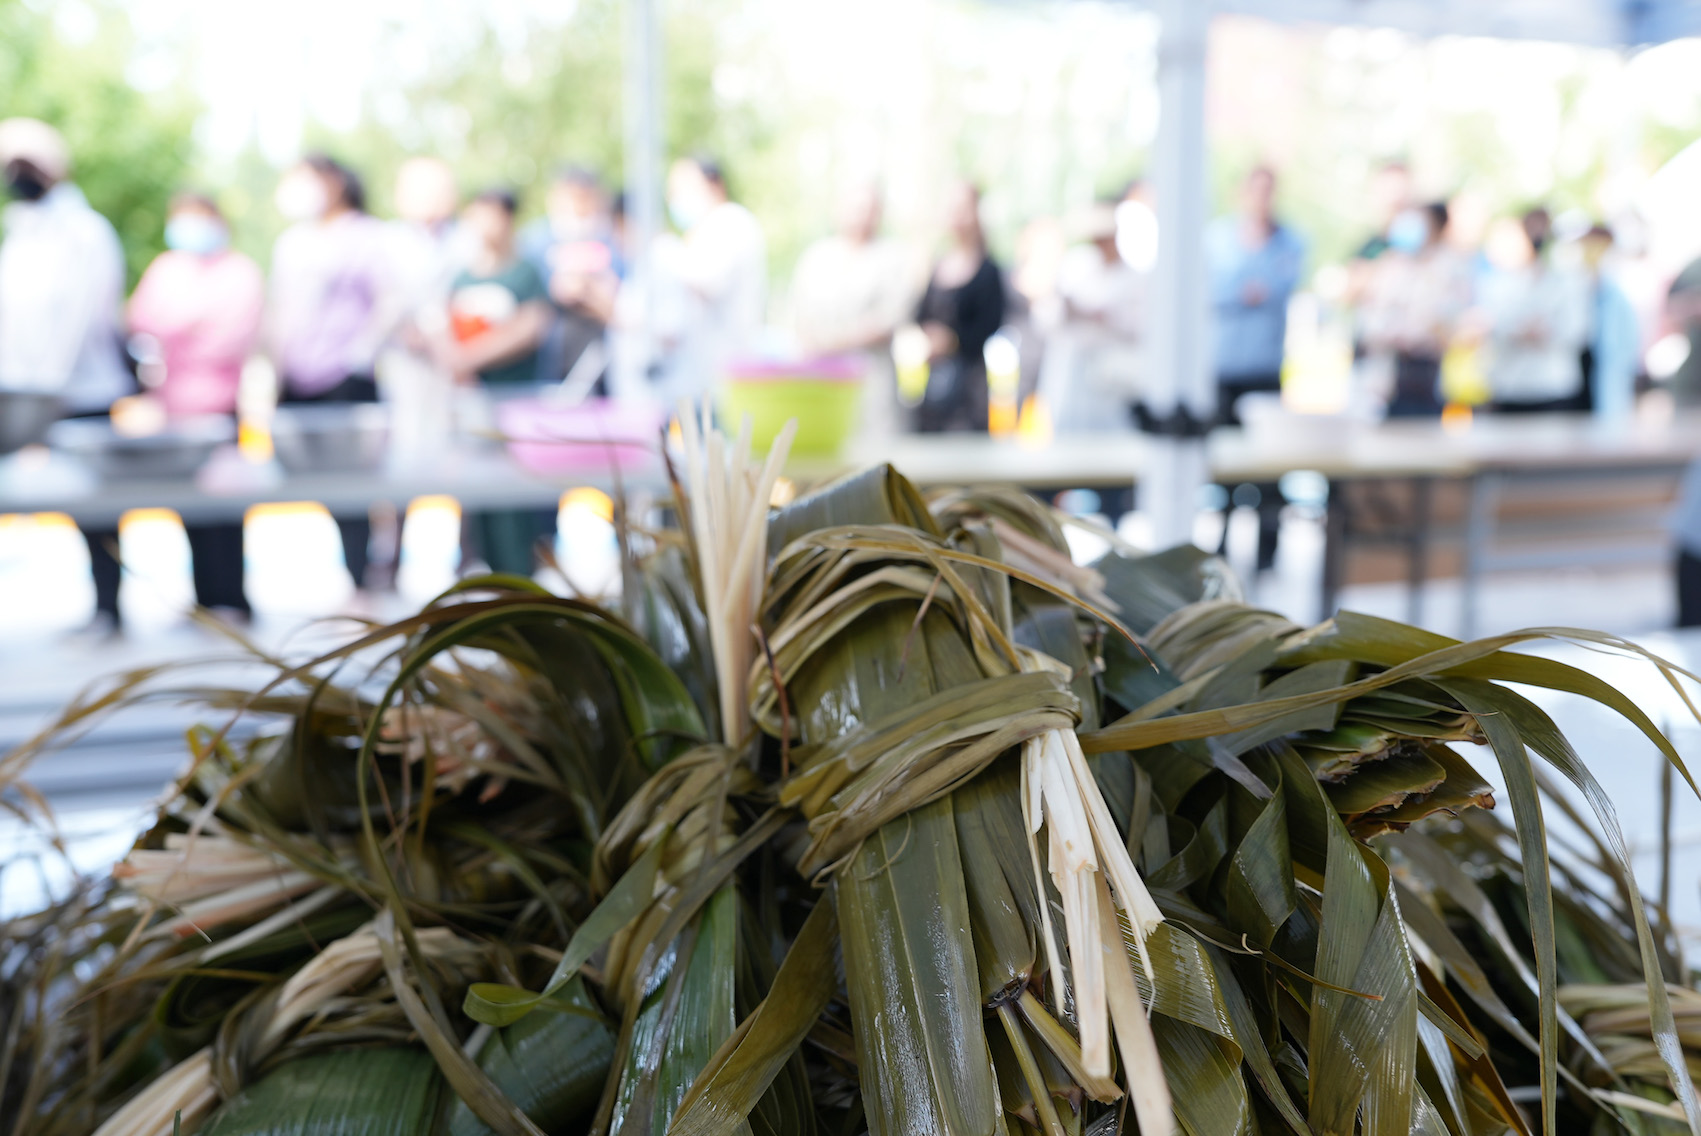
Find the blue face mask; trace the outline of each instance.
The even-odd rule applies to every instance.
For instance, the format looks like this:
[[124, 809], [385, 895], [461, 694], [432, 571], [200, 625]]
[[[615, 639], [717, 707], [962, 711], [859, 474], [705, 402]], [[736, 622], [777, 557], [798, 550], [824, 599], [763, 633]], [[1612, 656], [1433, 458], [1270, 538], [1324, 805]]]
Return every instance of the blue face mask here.
[[165, 229], [165, 241], [168, 247], [174, 250], [205, 256], [221, 251], [227, 245], [228, 235], [223, 225], [209, 217], [195, 213], [183, 213], [169, 219]]
[[1397, 215], [1390, 225], [1387, 238], [1390, 247], [1399, 252], [1409, 254], [1419, 252], [1429, 240], [1429, 223], [1422, 213], [1414, 210], [1408, 210]]
[[676, 227], [682, 232], [688, 232], [706, 213], [705, 203], [692, 197], [681, 195], [668, 198], [667, 204], [668, 212]]

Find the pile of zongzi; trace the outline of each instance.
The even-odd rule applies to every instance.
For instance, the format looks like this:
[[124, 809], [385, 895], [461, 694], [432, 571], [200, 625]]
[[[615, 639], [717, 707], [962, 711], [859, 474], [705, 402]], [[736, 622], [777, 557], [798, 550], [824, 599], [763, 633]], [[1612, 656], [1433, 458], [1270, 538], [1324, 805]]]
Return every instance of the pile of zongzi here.
[[[1700, 1003], [1663, 914], [1643, 904], [1604, 793], [1545, 712], [1506, 682], [1591, 697], [1632, 720], [1681, 768], [1677, 754], [1630, 700], [1584, 671], [1508, 648], [1539, 633], [1468, 644], [1347, 613], [1309, 631], [1244, 603], [1221, 563], [1188, 548], [1074, 564], [1057, 516], [1020, 493], [969, 489], [924, 497], [892, 468], [871, 469], [769, 512], [780, 460], [685, 422], [675, 529], [633, 535], [619, 612], [503, 577], [469, 580], [412, 617], [277, 673], [262, 691], [212, 691], [185, 770], [124, 862], [38, 913], [0, 924], [0, 1136], [110, 1136], [442, 1133], [821, 1136], [1275, 1134], [1701, 1133], [1691, 1068], [1701, 1069]], [[1555, 804], [1550, 771], [1574, 783], [1598, 810], [1598, 860], [1582, 867], [1550, 854], [1541, 815]], [[141, 678], [62, 722], [151, 695]]]

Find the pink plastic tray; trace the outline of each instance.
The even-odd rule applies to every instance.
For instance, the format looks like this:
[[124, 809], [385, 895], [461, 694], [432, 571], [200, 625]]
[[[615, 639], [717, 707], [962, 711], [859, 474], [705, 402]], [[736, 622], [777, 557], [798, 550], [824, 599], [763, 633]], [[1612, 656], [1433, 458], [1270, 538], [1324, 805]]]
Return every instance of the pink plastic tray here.
[[650, 463], [657, 451], [666, 413], [658, 404], [592, 399], [571, 407], [554, 406], [542, 400], [522, 399], [500, 402], [496, 408], [496, 422], [516, 463], [530, 472], [547, 475], [589, 470], [630, 469]]

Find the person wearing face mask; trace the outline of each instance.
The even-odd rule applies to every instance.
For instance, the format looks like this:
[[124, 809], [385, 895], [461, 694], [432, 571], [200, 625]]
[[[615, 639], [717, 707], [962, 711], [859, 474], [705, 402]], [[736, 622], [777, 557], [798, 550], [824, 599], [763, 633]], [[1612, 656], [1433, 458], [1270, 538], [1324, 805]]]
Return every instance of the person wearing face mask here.
[[1590, 325], [1588, 281], [1583, 274], [1551, 260], [1547, 255], [1552, 233], [1551, 219], [1544, 208], [1527, 211], [1519, 224], [1500, 226], [1489, 249], [1496, 268], [1484, 284], [1484, 309], [1488, 322], [1489, 381], [1496, 413], [1520, 413], [1587, 410], [1589, 405], [1582, 365], [1582, 351], [1588, 340]]
[[585, 167], [568, 166], [557, 172], [547, 191], [544, 216], [528, 224], [518, 236], [518, 250], [547, 283], [556, 313], [547, 336], [539, 351], [539, 381], [555, 382], [577, 370], [603, 394], [607, 386], [599, 379], [609, 358], [604, 341], [617, 284], [624, 268], [615, 242], [609, 197], [599, 177]]
[[1470, 267], [1445, 239], [1450, 215], [1446, 203], [1438, 200], [1420, 208], [1408, 208], [1397, 215], [1387, 230], [1388, 247], [1378, 260], [1361, 320], [1361, 334], [1367, 354], [1388, 359], [1392, 380], [1386, 409], [1389, 417], [1438, 417], [1442, 410], [1441, 361], [1471, 300]]
[[704, 157], [681, 158], [672, 165], [667, 180], [667, 209], [681, 235], [677, 241], [657, 242], [657, 271], [675, 283], [684, 297], [685, 311], [680, 336], [672, 354], [667, 387], [661, 394], [668, 400], [704, 398], [723, 376], [728, 362], [754, 349], [763, 322], [766, 288], [766, 248], [761, 226], [747, 208], [729, 199], [725, 175], [719, 163]]
[[[311, 154], [284, 173], [274, 199], [279, 212], [293, 223], [279, 236], [273, 251], [265, 339], [280, 378], [280, 403], [357, 403], [378, 401], [375, 358], [405, 312], [405, 294], [393, 281], [391, 247], [385, 225], [366, 212], [364, 188], [353, 170], [328, 155]], [[366, 587], [371, 522], [366, 514], [337, 517], [347, 567], [357, 589]]]
[[[551, 314], [545, 283], [533, 263], [517, 254], [515, 233], [518, 199], [510, 189], [492, 188], [479, 193], [463, 208], [461, 224], [472, 242], [468, 263], [454, 278], [449, 302], [451, 337], [438, 344], [441, 365], [461, 383], [479, 383], [490, 388], [528, 389], [538, 376], [537, 354], [548, 330]], [[486, 510], [468, 516], [468, 528], [475, 546], [493, 571], [528, 576], [536, 569], [534, 550], [538, 541], [554, 532], [555, 510]]]
[[[114, 401], [132, 391], [135, 385], [123, 358], [120, 319], [125, 273], [122, 248], [111, 224], [91, 207], [78, 187], [69, 180], [70, 154], [62, 136], [48, 124], [29, 118], [0, 120], [0, 174], [11, 202], [4, 209], [4, 240], [0, 244], [0, 389], [55, 393], [68, 416], [103, 416]], [[116, 601], [120, 568], [113, 552], [119, 535], [115, 529], [83, 530], [101, 603], [91, 630], [116, 633], [120, 625]]]
[[[229, 248], [229, 229], [217, 204], [209, 196], [187, 192], [176, 195], [170, 206], [164, 237], [168, 248], [146, 269], [128, 305], [131, 333], [150, 337], [158, 343], [164, 378], [150, 392], [162, 401], [168, 417], [235, 413], [242, 369], [258, 338], [263, 307], [264, 278], [254, 260]], [[244, 619], [252, 614], [243, 586], [243, 524], [186, 524], [197, 603], [209, 609], [228, 611]]]
[[120, 313], [125, 271], [122, 249], [111, 223], [91, 208], [79, 188], [68, 179], [70, 156], [62, 136], [50, 126], [35, 119], [15, 118], [0, 122], [0, 171], [10, 203], [4, 210], [5, 241], [0, 246], [0, 389], [47, 391], [59, 394], [70, 413], [100, 413], [133, 387], [121, 353]]

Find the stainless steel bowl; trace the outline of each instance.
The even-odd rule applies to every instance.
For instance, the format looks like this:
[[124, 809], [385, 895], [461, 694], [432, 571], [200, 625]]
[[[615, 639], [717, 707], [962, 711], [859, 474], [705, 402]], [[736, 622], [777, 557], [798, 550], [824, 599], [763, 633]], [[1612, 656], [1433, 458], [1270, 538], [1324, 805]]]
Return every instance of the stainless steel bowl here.
[[175, 479], [191, 477], [219, 446], [236, 438], [235, 424], [229, 417], [212, 415], [176, 420], [159, 433], [133, 437], [120, 435], [105, 418], [63, 420], [52, 425], [46, 437], [50, 446], [86, 461], [103, 480], [146, 479]]
[[273, 419], [272, 432], [276, 457], [288, 473], [349, 472], [370, 471], [382, 466], [389, 438], [389, 415], [387, 407], [375, 403], [280, 405]]
[[0, 391], [0, 455], [7, 454], [44, 439], [50, 426], [59, 419], [63, 409], [60, 399], [56, 394], [28, 391]]

